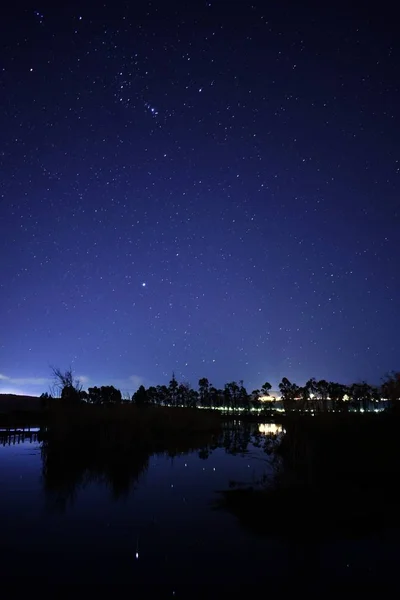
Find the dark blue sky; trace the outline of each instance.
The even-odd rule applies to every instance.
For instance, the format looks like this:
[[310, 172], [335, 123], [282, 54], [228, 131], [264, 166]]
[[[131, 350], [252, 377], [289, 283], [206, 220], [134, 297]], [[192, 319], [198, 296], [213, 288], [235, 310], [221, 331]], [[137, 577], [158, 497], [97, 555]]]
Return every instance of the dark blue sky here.
[[241, 377], [250, 390], [268, 379], [275, 386], [284, 375], [300, 383], [312, 376], [350, 382], [365, 378], [374, 384], [390, 369], [399, 368], [400, 334], [398, 310], [400, 305], [399, 260], [400, 190], [399, 43], [393, 14], [340, 11], [336, 5], [315, 9], [262, 2], [81, 2], [61, 9], [57, 3], [11, 8], [1, 17], [0, 104], [0, 391], [40, 392], [48, 389], [49, 365], [72, 368], [90, 384], [112, 383], [131, 392], [140, 384], [165, 383], [172, 373], [194, 385], [204, 375], [216, 385]]

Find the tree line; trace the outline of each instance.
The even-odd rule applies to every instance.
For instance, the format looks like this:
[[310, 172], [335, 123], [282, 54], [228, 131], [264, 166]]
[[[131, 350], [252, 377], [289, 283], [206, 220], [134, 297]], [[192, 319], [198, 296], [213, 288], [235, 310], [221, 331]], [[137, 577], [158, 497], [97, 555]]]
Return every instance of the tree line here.
[[[53, 368], [54, 386], [63, 402], [70, 404], [83, 402], [95, 405], [116, 404], [128, 401], [140, 406], [162, 406], [224, 409], [228, 411], [240, 410], [249, 411], [263, 408], [266, 412], [275, 408], [275, 400], [270, 394], [272, 385], [267, 381], [259, 388], [251, 392], [247, 391], [242, 380], [226, 383], [223, 388], [214, 387], [207, 378], [199, 378], [197, 390], [185, 382], [178, 382], [174, 373], [168, 385], [151, 386], [146, 389], [142, 384], [131, 397], [123, 400], [121, 391], [112, 386], [90, 387], [85, 392], [79, 380], [75, 378], [71, 369], [64, 372], [57, 368]], [[380, 386], [374, 386], [364, 382], [348, 385], [311, 378], [302, 387], [284, 377], [279, 385], [280, 399], [285, 413], [296, 412], [347, 412], [351, 410], [366, 410], [383, 399], [388, 400], [387, 407], [400, 406], [400, 372], [394, 372], [385, 376]], [[262, 402], [263, 397], [270, 397], [271, 402]], [[50, 394], [42, 394], [42, 398], [51, 398]]]

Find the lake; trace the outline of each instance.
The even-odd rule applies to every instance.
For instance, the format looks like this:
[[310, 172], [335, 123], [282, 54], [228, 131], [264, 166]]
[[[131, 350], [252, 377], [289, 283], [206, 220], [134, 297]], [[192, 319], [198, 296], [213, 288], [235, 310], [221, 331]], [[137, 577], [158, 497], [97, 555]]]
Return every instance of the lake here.
[[[384, 577], [394, 571], [400, 550], [397, 532], [385, 532], [363, 541], [308, 542], [307, 538], [291, 541], [265, 538], [243, 528], [232, 514], [214, 508], [220, 490], [227, 489], [233, 481], [250, 484], [273, 472], [263, 448], [264, 436], [279, 431], [279, 426], [271, 424], [246, 424], [236, 423], [211, 447], [203, 447], [185, 454], [139, 456], [125, 478], [125, 466], [112, 472], [82, 472], [60, 459], [52, 462], [43, 454], [40, 442], [34, 438], [0, 438], [0, 465], [1, 563], [2, 583], [23, 579], [31, 585], [49, 583], [128, 584], [138, 590], [156, 584], [165, 597], [181, 597], [209, 586], [216, 590], [236, 589], [240, 584], [266, 589], [275, 582], [286, 582], [291, 576], [315, 583], [316, 577], [342, 579]], [[316, 513], [325, 519], [323, 507], [315, 506]]]

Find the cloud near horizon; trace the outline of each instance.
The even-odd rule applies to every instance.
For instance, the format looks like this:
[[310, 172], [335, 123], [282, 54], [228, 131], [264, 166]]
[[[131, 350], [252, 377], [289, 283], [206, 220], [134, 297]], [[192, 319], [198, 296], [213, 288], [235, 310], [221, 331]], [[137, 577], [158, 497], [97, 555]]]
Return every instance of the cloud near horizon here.
[[[0, 373], [0, 393], [7, 394], [26, 395], [30, 395], [34, 396], [39, 395], [44, 392], [48, 392], [54, 385], [54, 377], [12, 377], [8, 376], [3, 373]], [[81, 375], [76, 377], [84, 387], [90, 382], [90, 378], [84, 375]]]
[[43, 392], [47, 391], [52, 382], [52, 379], [48, 377], [12, 377], [8, 376], [3, 373], [0, 373], [0, 393], [7, 394], [26, 395], [30, 395], [34, 396], [39, 395]]
[[46, 377], [29, 377], [15, 378], [7, 376], [3, 374], [0, 374], [0, 382], [6, 381], [8, 384], [23, 385], [31, 385], [35, 386], [44, 385], [51, 383], [53, 379]]
[[[54, 377], [11, 377], [0, 372], [0, 393], [6, 394], [29, 395], [35, 396], [48, 391], [54, 386]], [[99, 378], [93, 379], [85, 375], [77, 375], [76, 379], [80, 382], [84, 389], [92, 386], [111, 385], [121, 390], [122, 394], [129, 394], [130, 395], [138, 389], [140, 385], [145, 385], [147, 388], [149, 384], [141, 375], [134, 374], [125, 379], [113, 379], [103, 380]]]

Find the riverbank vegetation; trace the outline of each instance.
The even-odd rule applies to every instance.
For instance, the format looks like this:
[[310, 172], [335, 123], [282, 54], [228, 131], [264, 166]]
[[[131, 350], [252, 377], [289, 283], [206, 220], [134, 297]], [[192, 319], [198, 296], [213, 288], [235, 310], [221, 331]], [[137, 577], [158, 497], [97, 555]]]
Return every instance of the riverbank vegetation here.
[[400, 416], [391, 413], [369, 414], [330, 414], [315, 415], [292, 415], [283, 419], [284, 434], [268, 437], [265, 447], [273, 472], [261, 482], [250, 487], [238, 487], [223, 491], [219, 505], [235, 514], [242, 523], [257, 532], [269, 535], [310, 538], [314, 537], [359, 536], [400, 524], [398, 509], [400, 498], [398, 479], [400, 475]]
[[79, 442], [80, 438], [84, 438], [86, 444], [92, 444], [117, 449], [124, 449], [132, 444], [149, 446], [155, 449], [169, 439], [186, 439], [205, 432], [214, 432], [218, 430], [220, 423], [219, 416], [209, 411], [193, 411], [185, 408], [155, 407], [138, 408], [134, 405], [100, 406], [81, 405], [76, 407], [66, 407], [56, 403], [49, 411], [47, 425], [52, 438], [56, 439], [61, 443], [68, 443], [69, 448]]
[[88, 405], [97, 406], [125, 405], [130, 404], [140, 407], [160, 406], [164, 407], [197, 408], [219, 410], [226, 415], [237, 413], [253, 415], [260, 413], [264, 416], [272, 416], [277, 412], [301, 414], [335, 412], [343, 413], [388, 410], [395, 410], [400, 398], [400, 373], [391, 373], [385, 376], [380, 385], [371, 385], [364, 381], [346, 385], [336, 382], [311, 378], [303, 385], [298, 385], [284, 377], [280, 383], [276, 392], [271, 392], [271, 384], [267, 381], [258, 389], [248, 392], [242, 380], [228, 382], [221, 388], [217, 388], [206, 378], [199, 379], [197, 389], [193, 388], [188, 382], [178, 382], [174, 373], [168, 385], [161, 385], [146, 387], [142, 385], [131, 395], [122, 394], [120, 390], [111, 385], [98, 387], [94, 386], [84, 390], [79, 378], [75, 378], [71, 369], [64, 371], [53, 367], [54, 384], [49, 392], [43, 393], [40, 399], [7, 395], [0, 395], [0, 419], [4, 419], [6, 415], [14, 414], [16, 417], [25, 413], [34, 413], [39, 416], [57, 403], [66, 406]]
[[[112, 386], [91, 387], [84, 391], [79, 379], [75, 379], [71, 370], [63, 372], [59, 369], [53, 369], [55, 384], [53, 388], [64, 405], [86, 404], [93, 405], [113, 405], [131, 403], [139, 407], [153, 406], [220, 409], [226, 413], [238, 411], [249, 412], [261, 409], [265, 412], [272, 412], [279, 405], [285, 414], [296, 413], [321, 413], [332, 412], [347, 413], [352, 411], [365, 412], [373, 409], [385, 403], [385, 408], [393, 408], [400, 398], [400, 373], [387, 374], [379, 386], [371, 385], [364, 381], [346, 385], [335, 382], [311, 378], [302, 387], [284, 377], [279, 385], [279, 394], [271, 394], [271, 384], [266, 382], [258, 389], [248, 392], [242, 380], [226, 383], [223, 388], [217, 388], [206, 378], [200, 378], [197, 390], [186, 382], [178, 382], [173, 373], [168, 386], [164, 385], [145, 387], [141, 385], [131, 397], [123, 398], [120, 390]], [[50, 394], [42, 394], [43, 405], [48, 405], [52, 398]]]

